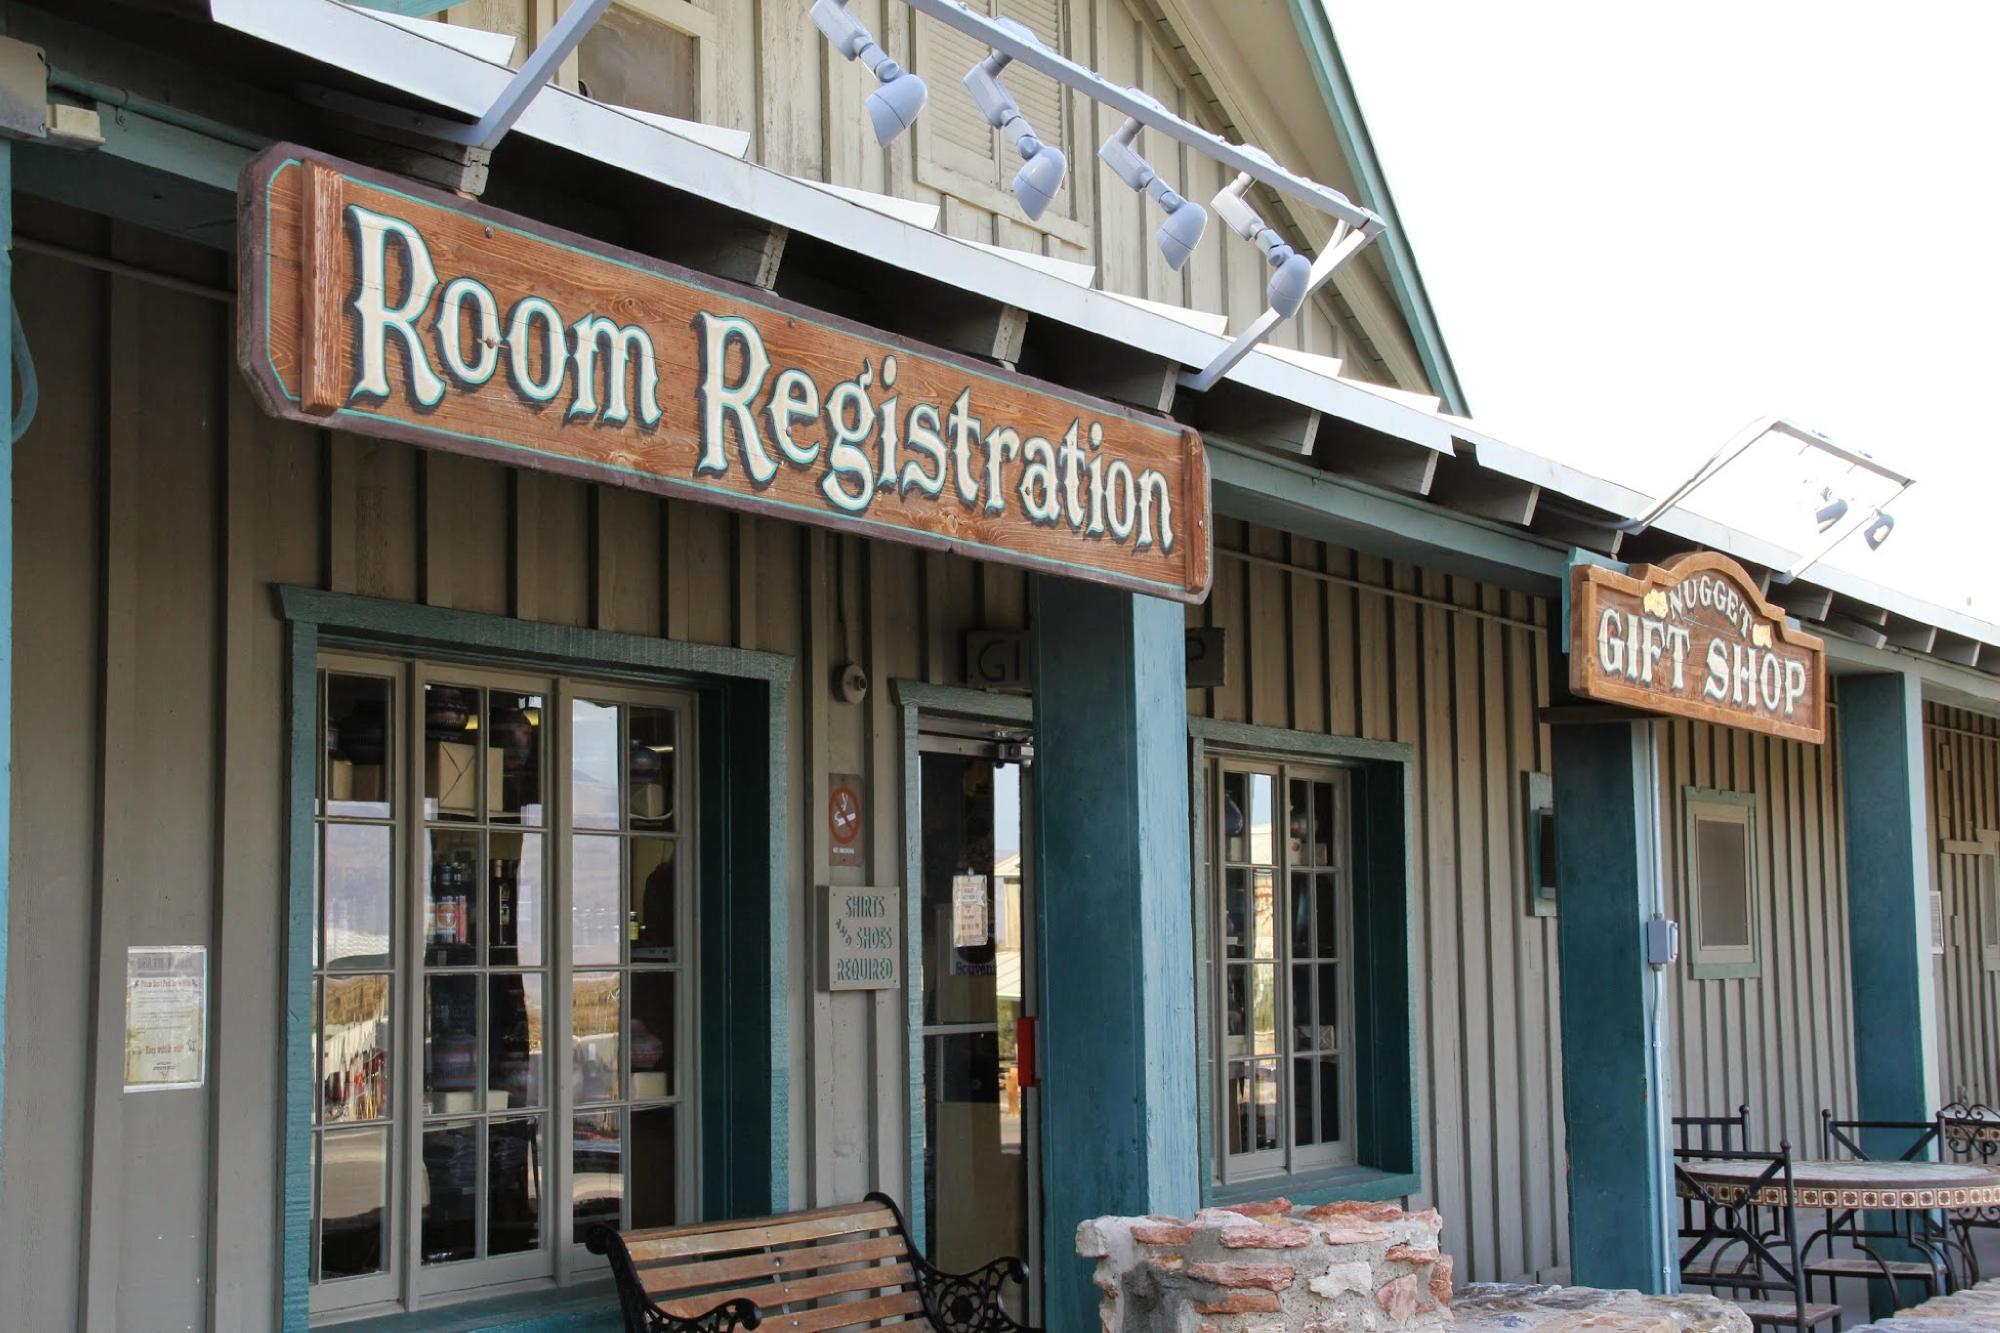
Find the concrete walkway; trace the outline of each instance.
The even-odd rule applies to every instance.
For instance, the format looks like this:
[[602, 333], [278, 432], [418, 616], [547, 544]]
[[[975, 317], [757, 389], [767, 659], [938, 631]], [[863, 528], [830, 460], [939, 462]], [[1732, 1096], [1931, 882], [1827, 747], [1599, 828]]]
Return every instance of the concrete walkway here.
[[1853, 1329], [1849, 1333], [2000, 1333], [2000, 1279], [1990, 1279], [1951, 1295], [1937, 1297], [1883, 1320]]

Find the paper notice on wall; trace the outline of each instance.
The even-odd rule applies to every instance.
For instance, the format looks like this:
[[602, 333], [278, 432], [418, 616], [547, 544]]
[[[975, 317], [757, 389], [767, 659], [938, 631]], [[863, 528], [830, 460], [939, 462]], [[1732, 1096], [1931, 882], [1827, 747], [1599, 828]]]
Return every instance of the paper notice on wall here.
[[158, 946], [128, 948], [124, 1087], [126, 1092], [197, 1088], [205, 1082], [206, 950], [201, 946]]

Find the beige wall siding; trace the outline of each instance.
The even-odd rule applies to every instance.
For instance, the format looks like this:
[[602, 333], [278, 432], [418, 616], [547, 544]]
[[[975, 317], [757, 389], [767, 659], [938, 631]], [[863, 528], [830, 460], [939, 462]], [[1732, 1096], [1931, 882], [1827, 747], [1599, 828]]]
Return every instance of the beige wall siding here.
[[1807, 1155], [1819, 1152], [1819, 1111], [1850, 1117], [1855, 1109], [1852, 1016], [1836, 708], [1825, 745], [1813, 746], [1695, 722], [1673, 721], [1661, 725], [1661, 815], [1671, 913], [1685, 925], [1692, 920], [1684, 846], [1685, 787], [1749, 793], [1755, 797], [1754, 862], [1761, 975], [1753, 978], [1695, 980], [1689, 973], [1690, 942], [1686, 941], [1669, 990], [1675, 1054], [1675, 1102], [1681, 1114], [1723, 1115], [1748, 1104], [1755, 1146], [1775, 1146], [1781, 1139]]
[[[255, 409], [234, 366], [226, 304], [30, 255], [16, 267], [23, 318], [33, 332], [44, 392], [37, 424], [18, 444], [17, 764], [4, 1177], [0, 1189], [0, 1283], [23, 1327], [269, 1327], [274, 1289], [284, 847], [283, 770], [285, 639], [270, 589], [286, 584], [795, 655], [789, 778], [798, 811], [791, 843], [792, 1150], [798, 1203], [851, 1198], [878, 1186], [906, 1196], [903, 1025], [900, 993], [817, 993], [807, 971], [810, 883], [898, 883], [902, 873], [900, 717], [890, 679], [960, 680], [963, 629], [1024, 625], [1025, 577], [971, 562], [270, 420]], [[131, 944], [206, 944], [213, 968], [210, 1084], [200, 1092], [126, 1096], [121, 1092], [123, 951]], [[820, 819], [827, 771], [864, 773], [873, 820], [866, 866], [831, 870]], [[223, 259], [120, 227], [103, 240], [117, 258], [219, 285]], [[22, 209], [22, 230], [88, 246], [98, 224], [78, 214]], [[847, 660], [861, 661], [874, 684], [861, 705], [835, 702], [827, 684]]]
[[1978, 890], [1978, 854], [1946, 849], [1946, 843], [1974, 843], [2000, 835], [2000, 719], [1929, 704], [1925, 729], [1933, 885], [1942, 895], [1947, 941], [1938, 972], [1941, 1087], [1948, 1100], [2000, 1104], [2000, 971], [1987, 971], [1981, 945], [1985, 926]]
[[1256, 725], [1403, 742], [1416, 748], [1414, 970], [1417, 980], [1423, 1193], [1416, 1203], [1437, 1205], [1447, 1220], [1445, 1242], [1466, 1281], [1545, 1274], [1567, 1266], [1568, 1228], [1561, 1103], [1557, 955], [1555, 920], [1527, 915], [1522, 864], [1522, 773], [1547, 770], [1550, 741], [1536, 711], [1547, 699], [1549, 606], [1543, 601], [1222, 518], [1213, 596], [1189, 612], [1189, 624], [1223, 627], [1228, 634], [1225, 684], [1188, 695], [1191, 713]]

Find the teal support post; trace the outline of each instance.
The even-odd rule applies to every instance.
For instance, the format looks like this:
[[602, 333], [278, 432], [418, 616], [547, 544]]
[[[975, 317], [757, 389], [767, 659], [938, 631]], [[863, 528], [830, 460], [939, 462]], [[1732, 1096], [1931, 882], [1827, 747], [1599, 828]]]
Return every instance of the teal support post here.
[[[11, 840], [11, 750], [13, 627], [13, 465], [16, 417], [13, 367], [18, 350], [13, 343], [19, 335], [18, 321], [11, 317], [0, 333], [0, 424], [0, 487], [0, 1130], [4, 1130], [7, 966]], [[11, 265], [12, 247], [12, 145], [0, 140], [0, 308], [14, 311]], [[4, 1153], [0, 1153], [0, 1175], [4, 1175]]]
[[1660, 910], [1657, 762], [1652, 723], [1608, 722], [1554, 728], [1554, 784], [1564, 1110], [1567, 1132], [1572, 1270], [1576, 1284], [1662, 1293], [1678, 1288], [1670, 1218], [1669, 1091], [1663, 1052], [1662, 978], [1645, 963], [1645, 923]]
[[[1921, 1123], [1939, 1107], [1934, 975], [1932, 966], [1920, 683], [1912, 674], [1843, 675], [1838, 682], [1837, 733], [1843, 789], [1857, 1119]], [[1908, 1148], [1909, 1133], [1864, 1130], [1861, 1143], [1871, 1156], [1898, 1156]], [[1870, 1310], [1877, 1319], [1892, 1314], [1899, 1300], [1883, 1281], [1870, 1283]], [[1887, 1215], [1870, 1215], [1869, 1226], [1886, 1229], [1895, 1221]], [[1884, 1249], [1885, 1258], [1914, 1259], [1920, 1255]]]
[[1088, 1264], [1074, 1256], [1074, 1234], [1080, 1221], [1104, 1214], [1191, 1213], [1198, 1207], [1200, 1160], [1198, 1145], [1183, 608], [1171, 602], [1044, 576], [1036, 580], [1033, 600], [1035, 728], [1034, 794], [1039, 935], [1043, 1256], [1046, 1327], [1065, 1330], [1097, 1327], [1097, 1297]]

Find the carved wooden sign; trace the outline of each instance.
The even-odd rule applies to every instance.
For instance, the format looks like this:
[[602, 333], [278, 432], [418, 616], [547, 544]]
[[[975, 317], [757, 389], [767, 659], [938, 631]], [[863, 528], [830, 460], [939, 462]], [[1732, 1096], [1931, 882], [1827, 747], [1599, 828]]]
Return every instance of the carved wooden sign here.
[[267, 410], [276, 415], [1113, 584], [1187, 602], [1206, 596], [1211, 568], [1210, 483], [1201, 439], [1185, 427], [813, 311], [768, 294], [566, 233], [290, 145], [274, 146], [248, 164], [239, 196], [239, 359]]
[[1660, 566], [1635, 566], [1628, 575], [1598, 566], [1578, 565], [1572, 572], [1570, 668], [1572, 691], [1590, 698], [1817, 743], [1825, 739], [1826, 687], [1824, 641], [1791, 626], [1782, 610], [1766, 601], [1741, 565], [1716, 552], [1679, 555]]

